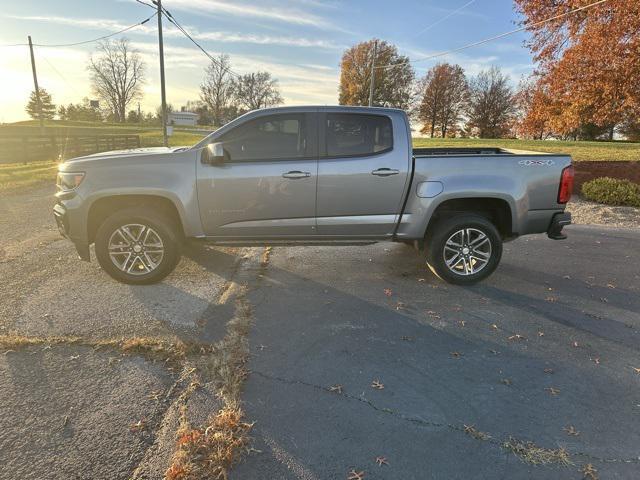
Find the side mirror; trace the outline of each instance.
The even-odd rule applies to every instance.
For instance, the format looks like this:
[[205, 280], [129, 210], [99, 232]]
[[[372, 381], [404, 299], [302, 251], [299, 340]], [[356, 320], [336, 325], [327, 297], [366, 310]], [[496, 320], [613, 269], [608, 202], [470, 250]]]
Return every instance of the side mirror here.
[[210, 143], [203, 149], [202, 154], [202, 163], [213, 165], [217, 165], [225, 163], [225, 154], [223, 146], [221, 143]]

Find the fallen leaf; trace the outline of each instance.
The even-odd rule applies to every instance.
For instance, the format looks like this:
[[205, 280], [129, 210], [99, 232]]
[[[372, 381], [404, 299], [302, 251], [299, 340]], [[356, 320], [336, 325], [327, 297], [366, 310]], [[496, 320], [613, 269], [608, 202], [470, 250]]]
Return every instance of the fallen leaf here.
[[615, 285], [609, 283], [608, 285], [607, 283], [607, 287], [611, 289], [615, 289], [616, 288]]
[[418, 278], [418, 280], [416, 281], [420, 282], [424, 282], [427, 280], [424, 278]]
[[450, 355], [455, 358], [460, 358], [462, 354], [460, 352], [454, 351], [455, 352], [450, 352]]
[[538, 331], [538, 335], [539, 337], [543, 337], [545, 335], [543, 331]]
[[572, 343], [572, 347], [577, 348], [579, 347], [579, 345], [577, 341], [575, 341]]
[[72, 355], [68, 358], [70, 358], [70, 360], [75, 360], [80, 358], [80, 355]]
[[401, 310], [405, 309], [406, 305], [405, 303], [401, 302], [397, 302], [396, 305], [396, 310]]
[[392, 296], [393, 293], [391, 289], [387, 288], [384, 289], [384, 294], [389, 297]]
[[491, 327], [492, 329], [497, 330], [498, 330], [498, 326], [496, 324], [492, 324]]
[[382, 383], [377, 379], [376, 379], [371, 383], [371, 387], [375, 389], [381, 390], [384, 389], [384, 384]]
[[563, 428], [563, 429], [567, 434], [568, 435], [573, 436], [577, 436], [581, 433], [578, 431], [577, 431], [573, 425], [569, 425]]
[[460, 321], [458, 321], [458, 323], [461, 327], [465, 327], [466, 323], [466, 321], [462, 320]]
[[522, 335], [518, 334], [516, 334], [509, 337], [508, 336], [508, 340], [515, 341], [519, 341], [526, 340], [526, 337]]
[[347, 479], [348, 480], [363, 480], [365, 476], [365, 472], [363, 471], [358, 472], [352, 469], [349, 473]]
[[377, 456], [379, 457], [376, 457], [375, 461], [379, 466], [388, 465], [388, 463], [386, 457], [381, 456]]
[[600, 363], [600, 358], [598, 357], [594, 358], [591, 360], [597, 365], [601, 364]]
[[636, 374], [640, 374], [640, 368], [631, 367], [635, 372]]
[[146, 427], [146, 422], [143, 418], [142, 420], [140, 420], [134, 424], [130, 425], [130, 431], [132, 431], [132, 432], [144, 430]]
[[503, 378], [502, 380], [501, 378], [501, 383], [508, 386], [512, 385], [512, 381], [511, 380], [507, 378]]
[[549, 392], [552, 396], [557, 396], [561, 390], [554, 387], [547, 387], [549, 388], [545, 388], [545, 391]]
[[547, 296], [545, 300], [548, 302], [553, 303], [557, 302], [557, 298], [552, 296]]
[[335, 385], [329, 387], [329, 391], [332, 392], [340, 394], [344, 393], [343, 392], [343, 385], [339, 384], [335, 384]]
[[551, 374], [555, 373], [553, 372], [555, 371], [551, 368], [545, 368], [544, 371], [544, 373]]

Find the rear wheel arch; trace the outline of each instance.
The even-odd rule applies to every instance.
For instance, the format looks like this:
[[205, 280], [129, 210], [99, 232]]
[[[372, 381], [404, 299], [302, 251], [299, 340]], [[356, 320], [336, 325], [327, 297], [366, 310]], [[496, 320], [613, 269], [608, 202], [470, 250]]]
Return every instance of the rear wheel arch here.
[[491, 197], [470, 197], [468, 198], [457, 198], [445, 200], [438, 205], [433, 212], [430, 218], [424, 233], [425, 238], [431, 234], [433, 228], [439, 221], [459, 215], [466, 214], [475, 214], [485, 218], [494, 224], [503, 239], [506, 239], [514, 235], [513, 228], [514, 227], [513, 210], [508, 201], [501, 198]]
[[176, 236], [182, 241], [185, 236], [183, 224], [179, 211], [174, 202], [169, 198], [159, 195], [128, 194], [126, 195], [112, 195], [99, 198], [94, 201], [89, 208], [87, 215], [87, 236], [89, 245], [94, 242], [99, 228], [110, 216], [120, 211], [135, 208], [150, 209], [167, 218], [175, 230]]

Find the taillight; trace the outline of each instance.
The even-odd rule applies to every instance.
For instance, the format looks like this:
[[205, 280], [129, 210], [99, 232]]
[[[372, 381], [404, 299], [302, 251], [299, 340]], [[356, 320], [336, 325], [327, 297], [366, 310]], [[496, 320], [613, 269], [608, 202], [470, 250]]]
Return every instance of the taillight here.
[[573, 190], [574, 178], [574, 169], [573, 164], [569, 166], [564, 168], [562, 172], [558, 194], [557, 200], [559, 204], [566, 204], [570, 199], [572, 195]]

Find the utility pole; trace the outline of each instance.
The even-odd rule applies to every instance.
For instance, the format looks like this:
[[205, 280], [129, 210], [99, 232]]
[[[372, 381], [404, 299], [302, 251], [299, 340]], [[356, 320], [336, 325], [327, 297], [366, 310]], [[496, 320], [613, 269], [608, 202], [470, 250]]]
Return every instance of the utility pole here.
[[375, 65], [377, 53], [377, 46], [378, 40], [374, 40], [373, 55], [371, 67], [370, 89], [369, 96], [369, 107], [373, 106], [373, 102], [375, 86]]
[[32, 70], [34, 85], [36, 96], [37, 103], [40, 127], [40, 133], [43, 134], [44, 132], [44, 121], [42, 111], [42, 106], [38, 84], [37, 77], [34, 55], [33, 48], [32, 40], [29, 34], [28, 40], [30, 51], [31, 62]]
[[163, 45], [162, 22], [162, 9], [161, 0], [155, 0], [153, 1], [157, 6], [158, 33], [159, 43], [160, 71], [161, 91], [161, 111], [162, 119], [163, 141], [163, 146], [168, 147], [167, 124], [167, 115], [166, 98], [165, 81], [164, 62]]

